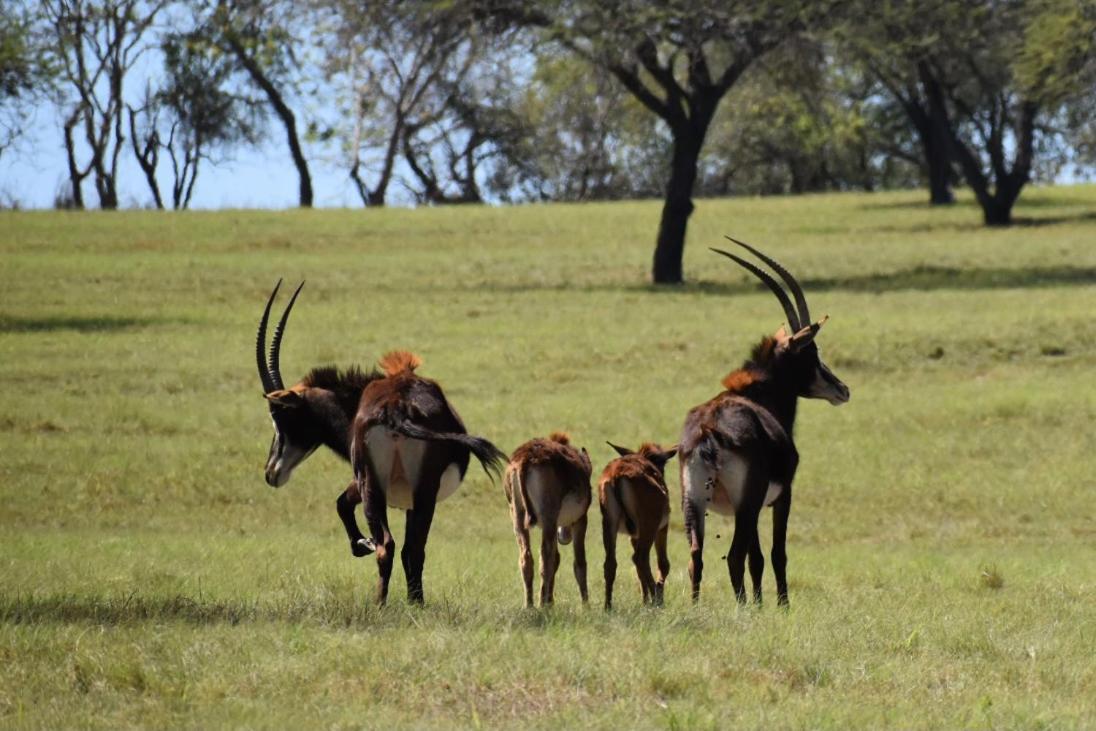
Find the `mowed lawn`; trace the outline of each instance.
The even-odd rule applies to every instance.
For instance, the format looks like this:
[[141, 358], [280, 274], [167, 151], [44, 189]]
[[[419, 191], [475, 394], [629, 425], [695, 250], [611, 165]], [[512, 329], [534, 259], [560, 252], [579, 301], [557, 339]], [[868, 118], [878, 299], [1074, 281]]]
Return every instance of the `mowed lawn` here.
[[[0, 364], [0, 727], [667, 728], [1083, 728], [1096, 721], [1096, 186], [1025, 190], [1013, 229], [985, 230], [968, 196], [950, 210], [931, 210], [923, 192], [700, 201], [690, 225], [685, 287], [662, 290], [645, 284], [660, 206], [656, 202], [381, 211], [0, 213]], [[517, 555], [502, 490], [473, 465], [461, 490], [438, 508], [427, 551], [425, 609], [408, 607], [398, 561], [389, 607], [374, 607], [375, 561], [351, 557], [333, 505], [350, 469], [327, 451], [317, 452], [280, 491], [266, 487], [261, 474], [272, 431], [252, 356], [256, 323], [273, 282], [307, 280], [285, 337], [281, 367], [288, 383], [322, 363], [368, 365], [389, 348], [411, 348], [425, 359], [419, 373], [439, 380], [469, 427], [509, 451], [528, 438], [563, 428], [591, 452], [596, 476], [614, 454], [605, 443], [675, 442], [686, 410], [717, 393], [720, 381], [783, 316], [775, 299], [732, 263], [708, 252], [727, 233], [765, 248], [801, 277], [815, 313], [832, 315], [818, 339], [825, 359], [853, 390], [848, 406], [803, 402], [796, 435], [802, 457], [789, 530], [790, 611], [778, 609], [769, 570], [764, 607], [736, 607], [724, 563], [732, 524], [713, 515], [709, 523], [703, 596], [696, 607], [689, 600], [676, 460], [668, 468], [672, 496], [671, 571], [663, 610], [643, 608], [623, 538], [615, 611], [603, 612], [601, 529], [595, 505], [589, 540], [592, 604], [581, 607], [565, 547], [554, 610], [522, 610]], [[768, 553], [769, 511], [761, 537]]]

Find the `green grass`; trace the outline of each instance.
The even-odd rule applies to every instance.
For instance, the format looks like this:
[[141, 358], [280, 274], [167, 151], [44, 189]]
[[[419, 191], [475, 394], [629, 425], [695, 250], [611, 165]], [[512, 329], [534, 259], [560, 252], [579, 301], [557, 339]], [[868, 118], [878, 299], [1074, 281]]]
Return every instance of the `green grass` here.
[[[1026, 190], [1011, 230], [986, 230], [969, 198], [949, 210], [931, 210], [917, 193], [700, 201], [690, 225], [686, 287], [662, 291], [645, 284], [659, 206], [653, 203], [373, 211], [0, 213], [0, 359], [5, 377], [0, 418], [0, 727], [240, 727], [804, 728], [1083, 727], [1092, 725], [1096, 707], [1096, 187]], [[600, 525], [590, 535], [592, 607], [579, 606], [566, 548], [553, 611], [523, 610], [516, 552], [502, 491], [474, 468], [462, 490], [439, 507], [428, 548], [425, 609], [408, 608], [398, 567], [388, 608], [373, 607], [374, 562], [350, 558], [333, 503], [350, 470], [329, 453], [318, 453], [278, 492], [261, 480], [271, 430], [253, 364], [253, 329], [275, 279], [308, 279], [286, 337], [281, 367], [288, 380], [323, 362], [368, 364], [389, 348], [412, 348], [425, 358], [421, 373], [440, 380], [470, 428], [510, 450], [529, 437], [564, 428], [589, 449], [597, 470], [614, 455], [604, 442], [675, 441], [686, 409], [715, 394], [719, 381], [782, 316], [775, 299], [730, 263], [707, 252], [726, 232], [767, 249], [802, 277], [814, 312], [833, 316], [819, 338], [825, 359], [853, 390], [850, 405], [802, 404], [797, 434], [802, 458], [789, 532], [790, 612], [777, 610], [769, 570], [763, 609], [735, 607], [723, 565], [732, 527], [721, 518], [710, 524], [704, 592], [698, 607], [687, 600], [687, 552], [675, 499], [666, 608], [641, 608], [635, 574], [622, 563], [614, 613], [602, 612]]]

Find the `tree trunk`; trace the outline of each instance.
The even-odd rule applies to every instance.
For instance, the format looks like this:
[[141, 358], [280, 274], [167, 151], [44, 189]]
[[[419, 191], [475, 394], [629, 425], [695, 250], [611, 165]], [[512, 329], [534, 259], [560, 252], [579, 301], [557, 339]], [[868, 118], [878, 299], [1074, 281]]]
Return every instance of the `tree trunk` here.
[[983, 206], [984, 222], [985, 226], [1007, 226], [1011, 225], [1011, 211], [1015, 198], [1005, 201], [999, 196], [993, 196], [986, 205]]
[[75, 143], [73, 137], [73, 130], [78, 123], [82, 108], [77, 107], [64, 124], [64, 137], [71, 190], [72, 207], [79, 210], [85, 210], [85, 204], [83, 199], [82, 182], [87, 173], [80, 171], [76, 161]]
[[229, 38], [230, 49], [247, 72], [255, 84], [265, 93], [275, 112], [285, 127], [289, 149], [299, 175], [299, 206], [303, 208], [311, 208], [313, 204], [313, 191], [309, 168], [301, 148], [294, 114], [285, 102], [284, 97], [255, 61], [249, 56], [246, 49], [234, 38]]
[[697, 176], [699, 156], [704, 134], [689, 128], [673, 132], [673, 149], [670, 178], [667, 186], [653, 261], [652, 279], [655, 284], [683, 284], [683, 255], [688, 218], [694, 209], [692, 195]]
[[951, 186], [953, 170], [951, 163], [950, 146], [949, 141], [943, 132], [939, 121], [947, 114], [940, 94], [927, 94], [928, 107], [927, 114], [928, 122], [922, 134], [922, 142], [928, 168], [930, 188], [930, 201], [932, 205], [947, 205], [955, 202]]
[[923, 141], [924, 152], [927, 165], [930, 190], [930, 204], [935, 205], [948, 205], [954, 203], [954, 195], [951, 188], [952, 170], [950, 159], [947, 154], [947, 144], [931, 135]]

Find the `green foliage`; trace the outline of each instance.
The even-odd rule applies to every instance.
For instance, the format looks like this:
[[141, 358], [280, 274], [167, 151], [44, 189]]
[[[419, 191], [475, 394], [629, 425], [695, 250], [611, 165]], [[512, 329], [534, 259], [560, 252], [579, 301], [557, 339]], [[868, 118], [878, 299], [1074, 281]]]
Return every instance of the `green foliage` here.
[[164, 60], [165, 84], [158, 94], [159, 101], [169, 109], [174, 119], [180, 123], [182, 132], [190, 138], [194, 147], [208, 153], [208, 148], [242, 142], [253, 143], [257, 141], [257, 132], [261, 122], [259, 115], [259, 102], [233, 90], [232, 77], [236, 71], [232, 59], [204, 41], [199, 33], [177, 33], [168, 35], [160, 42]]
[[[643, 241], [659, 215], [657, 203], [630, 203], [376, 211], [23, 213], [0, 216], [0, 252], [6, 276], [0, 340], [7, 389], [0, 403], [0, 549], [4, 558], [0, 598], [0, 724], [6, 728], [246, 727], [491, 728], [1084, 728], [1096, 714], [1090, 634], [1096, 618], [1096, 557], [1091, 503], [1096, 335], [1089, 294], [1096, 283], [1096, 187], [1033, 188], [1017, 206], [1025, 226], [986, 231], [968, 193], [948, 210], [931, 209], [914, 193], [698, 201], [686, 257], [696, 282], [668, 292], [640, 284], [649, 261]], [[828, 364], [853, 388], [848, 406], [803, 402], [796, 433], [802, 457], [789, 533], [790, 612], [776, 609], [768, 570], [765, 607], [736, 609], [722, 562], [730, 530], [711, 523], [702, 603], [690, 605], [680, 510], [673, 511], [665, 609], [644, 609], [628, 562], [619, 567], [617, 609], [601, 611], [599, 528], [590, 529], [591, 608], [580, 608], [565, 548], [555, 610], [522, 611], [514, 538], [501, 489], [473, 469], [461, 490], [439, 506], [427, 551], [425, 609], [407, 607], [398, 567], [390, 607], [372, 607], [373, 562], [351, 559], [332, 505], [350, 470], [330, 453], [316, 453], [279, 492], [261, 480], [271, 427], [252, 364], [255, 326], [268, 290], [279, 276], [308, 279], [283, 343], [282, 370], [289, 379], [323, 362], [368, 364], [387, 348], [408, 347], [424, 355], [422, 372], [441, 381], [469, 427], [510, 449], [530, 436], [565, 427], [600, 467], [614, 455], [603, 442], [674, 441], [686, 409], [715, 393], [719, 381], [781, 317], [770, 292], [705, 249], [728, 233], [766, 248], [803, 279], [813, 310], [833, 315], [818, 340]]]
[[897, 125], [887, 115], [876, 86], [852, 66], [834, 63], [829, 45], [802, 40], [777, 49], [756, 64], [730, 94], [714, 120], [702, 164], [701, 192], [706, 195], [800, 193], [809, 191], [914, 187], [919, 183], [917, 167], [909, 162], [907, 122]]

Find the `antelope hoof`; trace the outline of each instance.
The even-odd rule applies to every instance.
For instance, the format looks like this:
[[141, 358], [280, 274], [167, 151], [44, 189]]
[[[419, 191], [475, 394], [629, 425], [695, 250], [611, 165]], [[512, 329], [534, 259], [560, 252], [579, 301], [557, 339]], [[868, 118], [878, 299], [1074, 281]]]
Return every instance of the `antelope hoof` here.
[[351, 543], [351, 551], [354, 557], [365, 557], [375, 552], [376, 546], [372, 539], [366, 538], [361, 538]]

